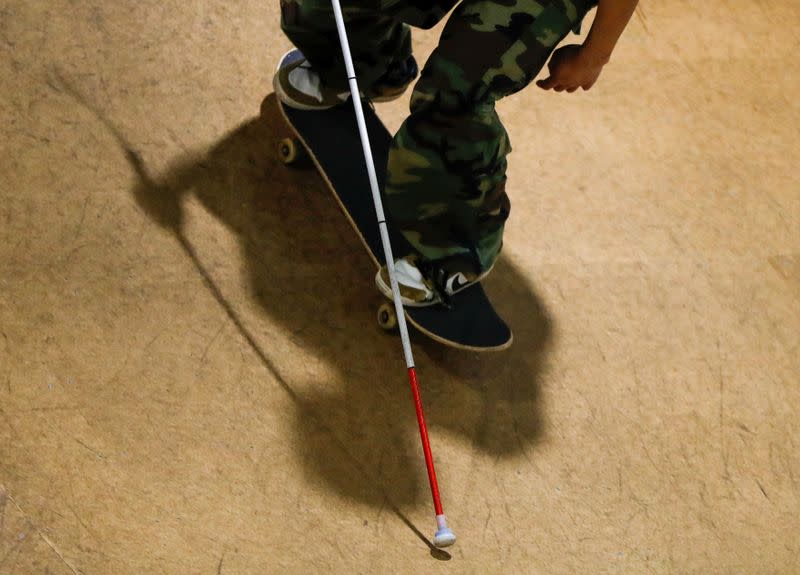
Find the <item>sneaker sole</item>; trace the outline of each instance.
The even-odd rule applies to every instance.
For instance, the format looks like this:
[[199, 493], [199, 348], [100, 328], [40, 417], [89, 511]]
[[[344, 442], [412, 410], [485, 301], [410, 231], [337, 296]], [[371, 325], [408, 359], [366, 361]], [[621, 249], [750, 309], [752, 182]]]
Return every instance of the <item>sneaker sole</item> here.
[[[284, 90], [278, 80], [281, 69], [286, 66], [285, 62], [290, 54], [300, 51], [296, 49], [291, 49], [284, 54], [280, 59], [275, 71], [272, 82], [274, 91], [281, 103], [291, 108], [303, 111], [320, 111], [334, 108], [341, 104], [331, 105], [310, 105], [299, 102], [291, 98]], [[292, 65], [295, 61], [291, 61], [288, 65]]]

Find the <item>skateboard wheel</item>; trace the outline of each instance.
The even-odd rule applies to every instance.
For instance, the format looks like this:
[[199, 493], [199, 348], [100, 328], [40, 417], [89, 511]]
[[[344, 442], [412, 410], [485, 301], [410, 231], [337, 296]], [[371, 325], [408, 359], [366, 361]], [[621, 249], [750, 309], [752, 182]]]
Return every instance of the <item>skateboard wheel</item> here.
[[381, 328], [387, 331], [391, 331], [395, 329], [398, 323], [395, 309], [393, 305], [389, 303], [384, 303], [378, 308], [377, 317], [378, 323]]
[[280, 141], [278, 148], [279, 159], [285, 164], [293, 164], [301, 157], [301, 145], [294, 138], [285, 138]]

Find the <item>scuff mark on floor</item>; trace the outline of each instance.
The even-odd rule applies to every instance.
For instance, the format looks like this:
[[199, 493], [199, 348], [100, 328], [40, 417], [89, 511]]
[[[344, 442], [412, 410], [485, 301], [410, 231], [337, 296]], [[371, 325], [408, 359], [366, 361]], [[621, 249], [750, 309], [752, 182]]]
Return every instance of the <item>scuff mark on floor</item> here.
[[771, 500], [770, 499], [768, 495], [760, 481], [756, 478], [755, 481], [757, 484], [762, 493], [767, 500]]

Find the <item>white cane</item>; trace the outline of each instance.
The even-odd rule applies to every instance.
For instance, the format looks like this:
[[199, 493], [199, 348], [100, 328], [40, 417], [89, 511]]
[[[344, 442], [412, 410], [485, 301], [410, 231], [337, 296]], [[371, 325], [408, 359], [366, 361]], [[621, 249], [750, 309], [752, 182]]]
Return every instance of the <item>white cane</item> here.
[[437, 528], [433, 541], [437, 547], [447, 547], [456, 541], [456, 535], [447, 527], [446, 518], [443, 511], [423, 411], [406, 321], [396, 278], [394, 262], [370, 145], [354, 68], [351, 56], [341, 8], [339, 0], [332, 0], [333, 8], [354, 108], [364, 155], [384, 253], [389, 275], [395, 309], [417, 416], [436, 516]]

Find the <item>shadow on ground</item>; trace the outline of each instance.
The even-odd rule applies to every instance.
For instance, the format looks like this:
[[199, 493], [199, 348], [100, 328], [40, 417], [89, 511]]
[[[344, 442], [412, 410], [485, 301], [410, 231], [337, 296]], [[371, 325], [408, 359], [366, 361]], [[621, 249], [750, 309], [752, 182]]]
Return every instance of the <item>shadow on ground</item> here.
[[[316, 395], [298, 400], [347, 443], [362, 462], [392, 483], [395, 501], [409, 501], [419, 496], [420, 478], [407, 472], [419, 455], [416, 436], [408, 433], [408, 418], [397, 415], [397, 407], [412, 410], [406, 386], [386, 385], [390, 381], [405, 381], [399, 339], [380, 330], [372, 317], [381, 299], [372, 286], [373, 266], [315, 169], [287, 168], [277, 159], [276, 142], [289, 134], [271, 94], [262, 105], [262, 114], [233, 131], [202, 157], [181, 158], [165, 173], [151, 179], [143, 170], [134, 191], [137, 201], [154, 220], [181, 235], [181, 202], [190, 193], [238, 236], [252, 293], [269, 317], [279, 321], [303, 349], [312, 349], [340, 372], [339, 381], [321, 384]], [[551, 328], [544, 306], [519, 270], [501, 257], [487, 288], [501, 313], [507, 317], [515, 333], [515, 344], [509, 351], [487, 354], [468, 353], [444, 347], [418, 334], [413, 337], [431, 428], [444, 428], [469, 438], [477, 447], [496, 456], [516, 456], [539, 437], [541, 427], [539, 384]], [[345, 462], [331, 456], [325, 435], [317, 426], [299, 425], [298, 429], [307, 436], [297, 444], [305, 446], [304, 463], [313, 474], [349, 497], [366, 498]]]
[[[315, 169], [288, 168], [278, 161], [276, 143], [289, 134], [272, 94], [263, 102], [261, 115], [236, 128], [202, 156], [179, 158], [164, 174], [153, 175], [114, 125], [66, 83], [64, 88], [101, 120], [122, 145], [138, 179], [132, 191], [139, 206], [159, 225], [172, 231], [223, 309], [296, 405], [297, 442], [309, 480], [344, 496], [379, 508], [390, 507], [417, 535], [426, 540], [398, 508], [430, 500], [398, 337], [379, 330], [373, 314], [381, 300], [373, 285], [374, 267]], [[502, 257], [487, 284], [490, 295], [515, 332], [515, 343], [510, 350], [491, 354], [469, 353], [446, 348], [418, 334], [413, 339], [433, 445], [445, 433], [471, 442], [477, 449], [495, 457], [520, 457], [542, 435], [539, 388], [552, 327], [543, 305], [521, 272]], [[300, 347], [310, 350], [336, 374], [331, 380], [301, 386], [285, 380], [280, 369], [292, 358], [275, 357], [248, 329], [237, 311], [228, 303], [183, 230], [183, 203], [190, 193], [237, 236], [252, 296], [273, 321], [277, 321]]]

